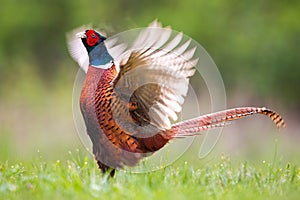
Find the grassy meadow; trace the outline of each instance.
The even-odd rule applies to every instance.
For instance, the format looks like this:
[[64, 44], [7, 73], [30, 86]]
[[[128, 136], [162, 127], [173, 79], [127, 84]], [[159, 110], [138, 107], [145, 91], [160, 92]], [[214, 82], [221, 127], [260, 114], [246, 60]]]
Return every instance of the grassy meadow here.
[[215, 164], [205, 165], [200, 168], [191, 166], [188, 162], [181, 163], [180, 165], [168, 167], [148, 174], [136, 174], [122, 171], [118, 171], [114, 179], [101, 175], [90, 158], [79, 155], [80, 152], [70, 153], [67, 160], [61, 161], [50, 162], [38, 156], [30, 162], [22, 163], [23, 162], [13, 163], [6, 161], [0, 165], [0, 195], [1, 199], [121, 199], [222, 199], [298, 199], [300, 192], [300, 167], [290, 163], [282, 163], [278, 161], [274, 163], [263, 162], [255, 164], [251, 164], [245, 161], [233, 164], [229, 158], [223, 157]]

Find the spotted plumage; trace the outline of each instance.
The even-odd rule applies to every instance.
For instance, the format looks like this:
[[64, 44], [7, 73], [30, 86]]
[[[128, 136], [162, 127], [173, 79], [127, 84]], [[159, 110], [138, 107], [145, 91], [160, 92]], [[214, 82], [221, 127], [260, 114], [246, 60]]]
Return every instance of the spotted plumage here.
[[69, 49], [72, 56], [86, 73], [86, 77], [82, 89], [80, 97], [80, 107], [85, 123], [88, 134], [92, 142], [94, 155], [100, 169], [105, 172], [112, 168], [109, 175], [113, 176], [116, 168], [121, 168], [125, 166], [134, 166], [143, 158], [162, 148], [173, 138], [193, 136], [200, 132], [211, 128], [223, 126], [230, 121], [254, 114], [261, 114], [269, 116], [279, 127], [284, 127], [285, 123], [279, 114], [269, 109], [256, 107], [247, 107], [231, 109], [202, 116], [181, 122], [172, 125], [170, 120], [177, 120], [177, 113], [181, 111], [183, 102], [188, 90], [189, 79], [194, 73], [198, 58], [193, 58], [196, 48], [191, 45], [189, 40], [182, 42], [182, 32], [172, 37], [170, 27], [162, 28], [160, 24], [155, 21], [147, 28], [141, 32], [132, 46], [127, 48], [125, 44], [118, 44], [114, 41], [108, 40], [97, 31], [89, 29], [79, 33], [69, 39]]

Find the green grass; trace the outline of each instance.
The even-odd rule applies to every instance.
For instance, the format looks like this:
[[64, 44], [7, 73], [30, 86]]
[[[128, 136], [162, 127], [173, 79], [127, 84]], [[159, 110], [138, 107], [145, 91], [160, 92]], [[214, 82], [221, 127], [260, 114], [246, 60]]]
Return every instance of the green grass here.
[[11, 163], [7, 161], [4, 163], [0, 164], [0, 199], [109, 199], [216, 199], [297, 199], [300, 195], [300, 167], [289, 163], [287, 164], [278, 163], [274, 164], [263, 162], [259, 164], [251, 164], [247, 162], [241, 162], [234, 165], [229, 158], [220, 158], [219, 163], [202, 166], [197, 166], [198, 169], [185, 162], [150, 173], [142, 174], [135, 174], [123, 171], [118, 171], [114, 179], [110, 179], [100, 173], [91, 159], [87, 157], [81, 156], [80, 152], [75, 154], [71, 153], [65, 161], [48, 162], [44, 159], [40, 157], [32, 160], [32, 162], [20, 163]]

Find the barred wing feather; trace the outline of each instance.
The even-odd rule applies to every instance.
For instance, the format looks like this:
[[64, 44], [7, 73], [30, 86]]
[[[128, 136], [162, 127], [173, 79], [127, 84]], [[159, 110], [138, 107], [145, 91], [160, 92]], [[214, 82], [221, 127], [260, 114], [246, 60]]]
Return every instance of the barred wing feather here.
[[196, 48], [191, 46], [189, 41], [184, 41], [181, 32], [172, 37], [170, 27], [162, 28], [158, 22], [154, 21], [150, 26], [142, 31], [133, 44], [120, 58], [115, 61], [119, 66], [120, 70], [114, 82], [115, 91], [122, 96], [126, 96], [130, 102], [137, 103], [137, 109], [131, 112], [132, 117], [136, 119], [141, 124], [146, 122], [156, 127], [160, 130], [165, 130], [171, 128], [171, 124], [170, 120], [177, 120], [177, 112], [181, 112], [181, 107], [188, 90], [189, 77], [193, 75], [195, 71], [194, 67], [197, 63], [199, 59], [193, 59]]

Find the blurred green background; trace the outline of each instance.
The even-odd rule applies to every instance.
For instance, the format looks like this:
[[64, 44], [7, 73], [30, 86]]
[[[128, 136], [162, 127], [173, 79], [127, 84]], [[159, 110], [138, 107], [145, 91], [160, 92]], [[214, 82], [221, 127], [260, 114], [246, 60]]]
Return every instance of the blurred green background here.
[[[210, 1], [180, 0], [141, 1], [135, 0], [112, 0], [108, 1], [98, 0], [64, 0], [27, 0], [23, 1], [11, 0], [1, 0], [0, 14], [0, 160], [27, 160], [36, 156], [39, 150], [47, 159], [61, 159], [67, 154], [68, 150], [83, 149], [76, 132], [72, 117], [72, 87], [78, 67], [68, 54], [65, 36], [66, 32], [85, 24], [92, 23], [107, 31], [111, 35], [131, 28], [144, 27], [157, 18], [165, 25], [171, 25], [174, 30], [182, 31], [200, 43], [209, 53], [217, 65], [223, 77], [227, 93], [228, 107], [248, 105], [267, 106], [279, 111], [287, 121], [288, 128], [280, 134], [268, 119], [257, 117], [243, 120], [226, 127], [214, 153], [224, 152], [248, 159], [254, 157], [260, 159], [268, 158], [274, 154], [274, 140], [278, 140], [278, 151], [281, 157], [298, 161], [299, 152], [300, 86], [300, 21], [300, 1], [262, 1], [214, 0]], [[197, 150], [199, 143], [189, 151]], [[193, 79], [193, 84], [197, 84], [197, 79]]]

